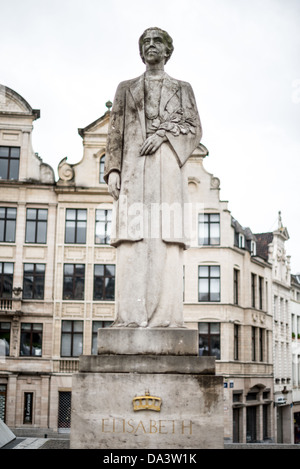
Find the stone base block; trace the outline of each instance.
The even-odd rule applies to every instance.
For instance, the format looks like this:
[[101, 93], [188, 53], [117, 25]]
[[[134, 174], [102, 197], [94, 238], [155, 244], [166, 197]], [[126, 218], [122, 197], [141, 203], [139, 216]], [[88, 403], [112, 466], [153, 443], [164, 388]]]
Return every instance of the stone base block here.
[[[136, 364], [132, 372], [132, 356], [123, 358], [123, 372], [118, 371], [120, 364], [119, 357], [106, 357], [101, 366], [101, 356], [91, 365], [98, 366], [98, 371], [93, 372], [86, 361], [82, 360], [82, 369], [86, 370], [73, 375], [70, 447], [74, 449], [223, 449], [223, 378], [214, 374], [199, 374], [200, 369], [207, 367], [199, 365], [203, 357], [198, 357], [199, 363], [197, 368], [194, 358], [192, 364], [188, 365], [189, 357], [185, 357], [185, 364], [193, 372], [176, 372], [176, 366], [173, 357], [155, 357], [135, 356]], [[153, 359], [156, 364], [155, 372], [151, 372], [151, 366], [147, 372], [146, 367]], [[160, 371], [160, 363], [164, 363]]]
[[198, 355], [198, 331], [193, 329], [181, 328], [127, 328], [109, 327], [111, 328], [98, 329], [98, 354], [101, 355], [140, 355], [186, 355], [184, 356]]

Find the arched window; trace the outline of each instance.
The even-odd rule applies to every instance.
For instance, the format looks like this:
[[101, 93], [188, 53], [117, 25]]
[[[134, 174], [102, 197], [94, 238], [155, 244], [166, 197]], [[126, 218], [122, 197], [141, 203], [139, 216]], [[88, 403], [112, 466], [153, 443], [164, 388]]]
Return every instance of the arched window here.
[[105, 153], [102, 157], [101, 155], [100, 161], [99, 176], [99, 182], [101, 183], [105, 183], [103, 176], [104, 176], [104, 171], [105, 157]]

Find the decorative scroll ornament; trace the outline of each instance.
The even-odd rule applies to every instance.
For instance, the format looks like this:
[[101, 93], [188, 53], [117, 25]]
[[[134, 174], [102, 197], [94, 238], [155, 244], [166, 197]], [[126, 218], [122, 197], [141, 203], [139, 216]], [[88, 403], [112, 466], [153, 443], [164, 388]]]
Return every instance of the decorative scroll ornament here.
[[146, 410], [150, 410], [160, 412], [161, 408], [162, 400], [160, 397], [151, 396], [149, 392], [145, 392], [145, 396], [136, 396], [133, 400], [133, 407], [134, 411]]
[[66, 162], [67, 158], [66, 156], [59, 164], [58, 169], [58, 173], [60, 180], [65, 181], [71, 181], [74, 177], [74, 170], [72, 166]]

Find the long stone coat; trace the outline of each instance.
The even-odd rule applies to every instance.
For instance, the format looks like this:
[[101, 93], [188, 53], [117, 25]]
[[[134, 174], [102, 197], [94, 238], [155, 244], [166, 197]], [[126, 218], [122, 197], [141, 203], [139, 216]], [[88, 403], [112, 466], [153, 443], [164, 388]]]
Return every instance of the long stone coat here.
[[[154, 184], [157, 188], [155, 199], [150, 200], [163, 208], [160, 223], [160, 236], [163, 241], [180, 244], [186, 247], [184, 207], [187, 202], [187, 183], [183, 169], [186, 161], [200, 142], [202, 134], [201, 125], [193, 92], [191, 86], [187, 83], [173, 79], [165, 73], [161, 91], [161, 97], [159, 109], [159, 115], [152, 123], [154, 129], [166, 134], [167, 141], [163, 143], [158, 151], [161, 155], [155, 160], [159, 162], [152, 167], [150, 175], [146, 168], [151, 156], [140, 156], [140, 150], [146, 138], [146, 130], [144, 100], [144, 74], [138, 78], [120, 83], [117, 89], [112, 109], [108, 137], [105, 164], [104, 178], [107, 183], [110, 171], [118, 171], [121, 176], [121, 187], [119, 199], [115, 207], [115, 218], [112, 228], [111, 244], [115, 246], [124, 241], [138, 241], [150, 236], [141, 211], [148, 210], [145, 198], [146, 188]], [[175, 211], [174, 222], [171, 227], [167, 211]]]

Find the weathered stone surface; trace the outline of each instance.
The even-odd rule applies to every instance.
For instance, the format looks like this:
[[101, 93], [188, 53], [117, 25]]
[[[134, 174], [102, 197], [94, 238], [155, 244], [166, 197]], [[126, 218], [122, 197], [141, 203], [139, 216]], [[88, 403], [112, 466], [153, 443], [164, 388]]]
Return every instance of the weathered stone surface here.
[[178, 356], [183, 355], [188, 356], [193, 355], [198, 356], [198, 330], [183, 328], [129, 328], [125, 327], [123, 328], [106, 328], [98, 330], [98, 355], [113, 355], [136, 355], [140, 354], [145, 355], [169, 355]]
[[119, 355], [115, 356], [109, 355], [89, 356], [81, 356], [79, 360], [79, 372], [109, 373], [149, 373], [192, 374], [211, 375], [215, 374], [215, 357], [198, 357], [176, 356], [137, 355]]
[[[208, 449], [223, 448], [223, 394], [222, 377], [213, 375], [196, 375], [157, 373], [80, 373], [73, 375], [71, 432], [70, 443], [71, 449], [172, 449], [187, 449], [191, 448]], [[160, 411], [150, 410], [134, 410], [133, 399], [138, 396], [145, 396], [147, 392], [152, 396], [162, 399]]]
[[6, 445], [12, 441], [16, 438], [12, 431], [8, 428], [6, 424], [0, 419], [0, 448], [1, 448]]

